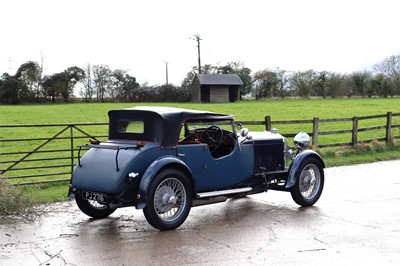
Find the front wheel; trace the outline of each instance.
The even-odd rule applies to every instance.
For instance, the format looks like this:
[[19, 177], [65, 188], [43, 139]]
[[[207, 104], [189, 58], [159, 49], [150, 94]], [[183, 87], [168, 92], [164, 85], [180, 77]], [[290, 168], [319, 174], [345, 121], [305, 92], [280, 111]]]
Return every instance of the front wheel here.
[[190, 211], [192, 203], [192, 196], [190, 183], [186, 175], [177, 169], [166, 169], [156, 175], [149, 188], [148, 200], [146, 206], [143, 210], [145, 216], [148, 222], [154, 227], [162, 231], [177, 229], [186, 219]]
[[322, 165], [318, 159], [314, 158], [308, 158], [301, 164], [295, 175], [296, 177], [296, 181], [295, 185], [291, 188], [291, 194], [294, 201], [298, 204], [304, 207], [314, 205], [318, 200], [321, 196], [324, 184], [324, 174]]
[[117, 208], [110, 208], [109, 206], [101, 204], [96, 201], [83, 199], [81, 193], [75, 195], [75, 200], [80, 210], [85, 214], [95, 219], [98, 219], [105, 218], [112, 214], [116, 209]]

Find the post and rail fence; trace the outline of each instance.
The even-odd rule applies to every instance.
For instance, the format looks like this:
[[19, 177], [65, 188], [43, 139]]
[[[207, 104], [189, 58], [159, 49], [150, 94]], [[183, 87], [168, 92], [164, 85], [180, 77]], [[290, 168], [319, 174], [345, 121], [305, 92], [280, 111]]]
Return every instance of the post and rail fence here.
[[[92, 138], [97, 139], [106, 139], [108, 122], [99, 122], [97, 123], [40, 124], [13, 124], [0, 125], [0, 179], [6, 179], [16, 186], [63, 182], [68, 182], [78, 159], [78, 145], [77, 140]], [[376, 140], [392, 144], [394, 140], [400, 138], [400, 133], [394, 134], [394, 129], [400, 129], [400, 124], [395, 124], [393, 118], [400, 117], [400, 113], [389, 112], [386, 114], [354, 117], [348, 118], [337, 118], [321, 119], [317, 117], [307, 120], [279, 120], [273, 121], [269, 115], [262, 121], [236, 121], [246, 126], [264, 126], [267, 131], [271, 131], [275, 125], [282, 125], [305, 124], [312, 129], [308, 133], [312, 138], [312, 145], [314, 149], [346, 146], [355, 148], [359, 142], [368, 143]], [[345, 134], [349, 135], [349, 142], [334, 142], [320, 141], [320, 136], [335, 135]], [[342, 125], [340, 130], [319, 130], [323, 127], [331, 123], [351, 124], [348, 128]], [[367, 139], [359, 137], [361, 132], [382, 131], [380, 136]], [[366, 127], [360, 127], [360, 121], [378, 119], [382, 124]], [[22, 134], [28, 134], [33, 131], [40, 137], [19, 137], [17, 130], [26, 129]], [[298, 132], [286, 132], [282, 134], [288, 138], [293, 138]], [[86, 127], [95, 132], [88, 133]], [[44, 134], [49, 132], [52, 136], [44, 136]]]

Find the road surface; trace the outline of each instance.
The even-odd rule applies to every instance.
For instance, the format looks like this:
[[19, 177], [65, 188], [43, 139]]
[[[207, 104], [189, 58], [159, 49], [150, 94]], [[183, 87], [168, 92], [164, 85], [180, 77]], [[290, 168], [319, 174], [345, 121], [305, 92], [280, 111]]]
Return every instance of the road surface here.
[[99, 220], [92, 220], [80, 212], [73, 201], [53, 204], [47, 208], [51, 211], [39, 221], [33, 224], [0, 224], [0, 265], [261, 265], [361, 265], [365, 263], [369, 265], [400, 265], [400, 160], [359, 165], [329, 168], [325, 169], [326, 180], [322, 196], [315, 206], [307, 208], [299, 208], [293, 201], [289, 193], [274, 191], [211, 205], [192, 208], [187, 220], [178, 230], [161, 232], [151, 227], [146, 221], [142, 212], [133, 208], [118, 209], [110, 218]]

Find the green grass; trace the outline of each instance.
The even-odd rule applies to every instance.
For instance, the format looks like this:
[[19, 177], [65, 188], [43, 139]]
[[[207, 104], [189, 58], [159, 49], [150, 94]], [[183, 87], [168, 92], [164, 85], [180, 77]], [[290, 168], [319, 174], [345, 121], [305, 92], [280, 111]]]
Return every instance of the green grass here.
[[[374, 98], [370, 99], [295, 99], [251, 101], [247, 100], [234, 103], [208, 104], [198, 103], [90, 103], [58, 104], [0, 105], [0, 124], [43, 124], [66, 123], [95, 122], [108, 122], [107, 112], [112, 109], [128, 108], [140, 105], [152, 105], [177, 107], [211, 111], [236, 115], [236, 121], [263, 121], [266, 115], [271, 115], [272, 121], [279, 120], [288, 120], [311, 119], [316, 116], [321, 119], [386, 114], [387, 112], [400, 113], [400, 98], [386, 99]], [[358, 151], [337, 148], [333, 149], [323, 149], [319, 151], [323, 156], [327, 166], [332, 166], [376, 161], [400, 158], [399, 144], [391, 148], [385, 147], [379, 151], [369, 149]], [[51, 137], [63, 128], [45, 127], [41, 128], [0, 128], [0, 152], [21, 151], [28, 151], [44, 142], [42, 141], [28, 142], [2, 142], [1, 139]], [[67, 183], [59, 184], [21, 188], [37, 200], [42, 201], [58, 201], [64, 199], [67, 191]], [[301, 131], [312, 132], [312, 124], [275, 125], [283, 135]], [[332, 136], [319, 136], [319, 144], [330, 143], [351, 142], [351, 134], [343, 134]], [[320, 124], [319, 130], [324, 131], [343, 129], [351, 129], [351, 122]], [[374, 130], [359, 134], [359, 139], [370, 139], [385, 137], [384, 130]], [[107, 135], [107, 126], [89, 126], [81, 128], [93, 135]], [[383, 119], [364, 120], [360, 121], [359, 128], [382, 125], [387, 121]], [[42, 149], [69, 148], [69, 142], [60, 140], [50, 144]], [[41, 174], [40, 170], [31, 170], [27, 171], [18, 171], [18, 175], [29, 174]], [[0, 161], [18, 159], [21, 155], [11, 156], [0, 156]], [[265, 130], [264, 126], [249, 126], [243, 125], [251, 130]], [[81, 140], [75, 140], [74, 146], [87, 142], [86, 138]], [[36, 165], [54, 165], [52, 161], [36, 163]], [[393, 117], [393, 124], [400, 124], [400, 117]], [[397, 128], [393, 130], [393, 135], [400, 136], [400, 130]], [[61, 168], [45, 170], [49, 172], [62, 170]], [[31, 158], [39, 158], [44, 155], [38, 154]], [[69, 132], [65, 132], [62, 136], [68, 136]], [[63, 163], [71, 163], [66, 159]], [[74, 132], [75, 136], [82, 134]], [[0, 170], [5, 166], [0, 164]], [[39, 179], [32, 178], [26, 181]], [[65, 178], [70, 178], [66, 174]]]
[[379, 114], [383, 114], [389, 111], [394, 112], [400, 112], [400, 98], [391, 98], [386, 99], [374, 98], [370, 99], [295, 99], [273, 100], [259, 100], [261, 101], [248, 100], [232, 103], [211, 104], [197, 103], [86, 103], [64, 104], [16, 105], [15, 106], [5, 105], [0, 105], [0, 124], [54, 123], [97, 122], [107, 122], [107, 110], [133, 107], [139, 105], [147, 105], [168, 106], [212, 111], [226, 113], [235, 115], [237, 120], [263, 120], [266, 115], [271, 115], [273, 120], [310, 119], [314, 117], [327, 118], [347, 117]]
[[22, 186], [16, 187], [17, 191], [21, 191], [35, 202], [46, 202], [48, 203], [53, 202], [64, 201], [67, 199], [67, 195], [69, 182], [62, 182], [58, 183], [55, 183], [43, 185], [26, 186]]

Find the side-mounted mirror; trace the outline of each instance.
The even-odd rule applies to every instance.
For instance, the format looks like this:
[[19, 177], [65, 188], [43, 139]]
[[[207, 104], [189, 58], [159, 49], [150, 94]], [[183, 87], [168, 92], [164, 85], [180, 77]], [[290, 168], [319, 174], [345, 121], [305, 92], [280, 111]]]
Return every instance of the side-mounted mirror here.
[[250, 131], [246, 128], [241, 128], [240, 132], [239, 133], [241, 137], [247, 137], [249, 132]]
[[246, 140], [252, 140], [252, 136], [250, 135], [249, 134], [249, 130], [246, 128], [242, 128], [239, 133], [239, 137], [243, 137], [243, 140], [239, 143], [242, 143]]

